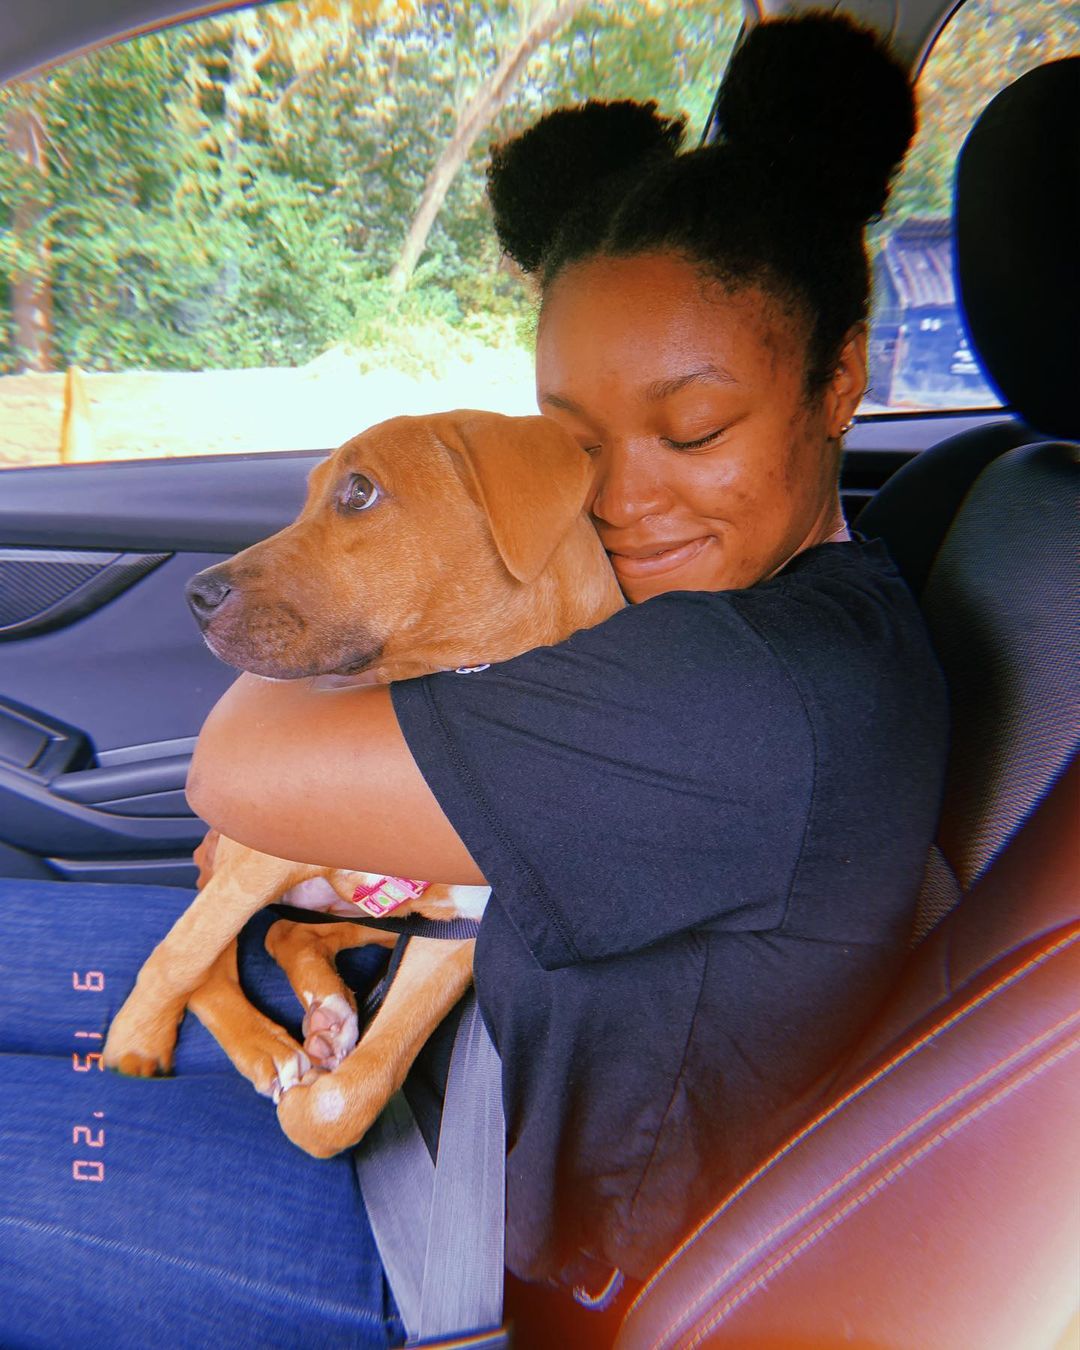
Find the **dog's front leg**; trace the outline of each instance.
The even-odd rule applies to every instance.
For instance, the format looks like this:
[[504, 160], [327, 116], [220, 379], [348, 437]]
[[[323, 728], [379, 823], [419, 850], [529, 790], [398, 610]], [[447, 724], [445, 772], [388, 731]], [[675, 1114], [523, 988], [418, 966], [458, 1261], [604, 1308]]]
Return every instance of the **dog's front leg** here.
[[356, 1047], [334, 1072], [309, 1075], [306, 1081], [282, 1094], [277, 1108], [278, 1120], [288, 1138], [312, 1157], [327, 1158], [358, 1143], [394, 1092], [401, 1086], [421, 1047], [471, 984], [475, 941], [412, 938], [384, 1003]]
[[237, 1069], [260, 1093], [276, 1102], [283, 1091], [298, 1083], [313, 1066], [310, 1058], [286, 1029], [265, 1016], [248, 1001], [240, 985], [238, 970], [238, 942], [234, 939], [218, 957], [207, 980], [190, 996], [187, 1006], [214, 1037]]
[[253, 914], [293, 885], [323, 873], [325, 869], [273, 858], [221, 837], [218, 844], [213, 876], [143, 965], [136, 980], [135, 987], [111, 1023], [103, 1050], [104, 1065], [133, 1076], [153, 1076], [171, 1069], [178, 1028], [189, 996], [205, 982], [217, 959]]
[[351, 923], [313, 925], [280, 919], [271, 926], [265, 938], [266, 949], [285, 973], [304, 1010], [303, 1026], [304, 1050], [310, 1061], [310, 1066], [330, 1071], [338, 1067], [358, 1043], [359, 1025], [356, 997], [337, 970], [336, 957], [341, 951], [365, 945], [375, 945], [393, 948], [398, 940], [397, 935]]

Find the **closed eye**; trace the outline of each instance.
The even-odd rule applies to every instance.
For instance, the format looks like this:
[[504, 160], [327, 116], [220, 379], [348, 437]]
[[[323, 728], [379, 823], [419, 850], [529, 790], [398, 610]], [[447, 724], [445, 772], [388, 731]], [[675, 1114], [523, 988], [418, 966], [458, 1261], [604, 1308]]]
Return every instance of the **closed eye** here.
[[702, 448], [712, 443], [720, 438], [729, 427], [723, 426], [702, 437], [691, 441], [677, 441], [671, 438], [661, 438], [664, 444], [673, 449], [683, 451]]

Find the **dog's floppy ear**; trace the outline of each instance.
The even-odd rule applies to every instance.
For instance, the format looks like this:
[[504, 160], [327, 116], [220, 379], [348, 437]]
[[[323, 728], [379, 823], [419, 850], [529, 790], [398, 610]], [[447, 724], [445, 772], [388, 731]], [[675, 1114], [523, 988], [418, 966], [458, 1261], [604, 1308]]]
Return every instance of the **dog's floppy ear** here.
[[495, 544], [508, 571], [521, 582], [531, 582], [540, 574], [554, 550], [582, 510], [594, 471], [588, 456], [565, 430], [544, 416], [510, 417], [495, 414], [469, 412], [451, 414], [448, 442], [459, 452], [468, 480], [487, 515]]

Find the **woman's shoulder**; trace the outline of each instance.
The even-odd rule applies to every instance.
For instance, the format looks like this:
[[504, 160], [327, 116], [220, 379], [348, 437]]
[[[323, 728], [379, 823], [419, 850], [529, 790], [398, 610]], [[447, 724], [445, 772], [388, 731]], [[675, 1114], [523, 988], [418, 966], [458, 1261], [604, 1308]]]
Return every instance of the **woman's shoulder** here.
[[844, 700], [847, 689], [908, 685], [916, 692], [937, 678], [935, 662], [916, 603], [879, 542], [856, 541], [807, 549], [774, 578], [740, 591], [672, 591], [624, 608], [594, 627], [580, 630], [553, 646], [537, 648], [495, 666], [471, 667], [461, 672], [428, 677], [424, 682], [435, 697], [474, 702], [488, 714], [504, 700], [521, 717], [531, 705], [553, 705], [561, 718], [569, 706], [588, 705], [594, 715], [678, 719], [682, 710], [697, 708], [700, 717], [722, 696], [727, 709], [749, 717], [767, 707], [770, 716], [802, 722], [809, 702]]
[[807, 645], [845, 648], [852, 644], [869, 651], [876, 645], [891, 647], [899, 634], [909, 633], [922, 642], [926, 635], [919, 608], [880, 540], [859, 539], [821, 545], [798, 554], [775, 576], [746, 589], [719, 591], [671, 591], [619, 611], [594, 629], [583, 630], [558, 646], [574, 652], [592, 649], [638, 654], [676, 647], [686, 652], [712, 650], [729, 661], [739, 655], [753, 660], [778, 655], [777, 648], [805, 650]]
[[857, 537], [850, 541], [821, 545], [797, 555], [774, 578], [748, 590], [731, 593], [731, 602], [746, 622], [750, 624], [777, 650], [806, 659], [818, 651], [828, 666], [840, 663], [884, 663], [897, 671], [921, 665], [936, 666], [924, 620], [915, 597], [897, 569], [881, 540]]

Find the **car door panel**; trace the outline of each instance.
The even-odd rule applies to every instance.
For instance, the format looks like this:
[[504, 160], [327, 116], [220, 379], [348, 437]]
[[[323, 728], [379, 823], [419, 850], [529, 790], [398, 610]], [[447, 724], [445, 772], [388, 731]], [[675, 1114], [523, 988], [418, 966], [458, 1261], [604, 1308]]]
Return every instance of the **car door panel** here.
[[190, 854], [206, 828], [189, 810], [183, 792], [195, 737], [209, 709], [236, 675], [208, 651], [183, 599], [189, 577], [283, 527], [298, 514], [307, 474], [322, 453], [314, 453], [62, 466], [10, 471], [0, 481], [0, 643], [0, 874], [191, 885], [196, 877]]
[[178, 552], [131, 588], [71, 625], [0, 646], [0, 697], [84, 732], [96, 753], [196, 735], [208, 699], [216, 698], [234, 675], [207, 650], [184, 602], [184, 587], [195, 572], [222, 561], [229, 553]]
[[108, 551], [31, 548], [0, 548], [0, 642], [10, 641], [65, 626], [92, 612], [168, 558], [168, 553], [113, 553]]
[[170, 552], [200, 550], [233, 553], [280, 529], [295, 517], [303, 501], [306, 475], [326, 452], [301, 452], [57, 465], [7, 470], [0, 479], [0, 546]]

